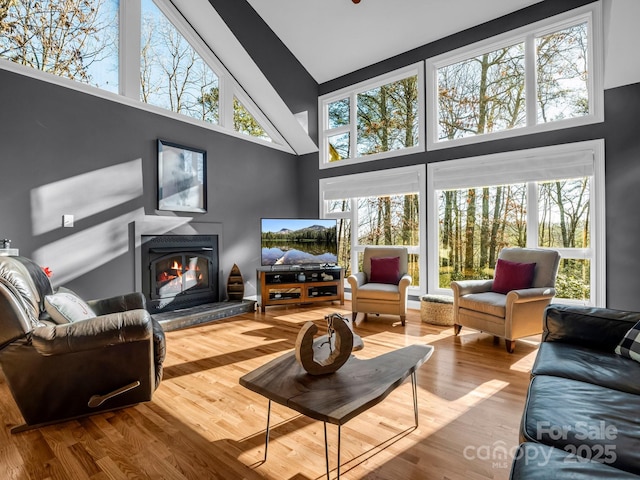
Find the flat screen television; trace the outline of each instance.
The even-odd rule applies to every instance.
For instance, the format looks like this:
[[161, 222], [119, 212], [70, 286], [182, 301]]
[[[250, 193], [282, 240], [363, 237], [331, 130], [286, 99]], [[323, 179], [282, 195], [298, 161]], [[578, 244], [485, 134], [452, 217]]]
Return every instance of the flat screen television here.
[[337, 219], [290, 219], [262, 218], [261, 223], [261, 266], [296, 266], [333, 265], [337, 264]]

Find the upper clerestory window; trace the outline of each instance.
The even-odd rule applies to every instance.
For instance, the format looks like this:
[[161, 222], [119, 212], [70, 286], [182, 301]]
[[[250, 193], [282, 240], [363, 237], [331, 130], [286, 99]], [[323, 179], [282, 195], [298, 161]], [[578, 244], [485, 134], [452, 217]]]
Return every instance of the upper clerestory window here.
[[103, 0], [90, 2], [82, 0], [42, 0], [32, 1], [0, 2], [5, 4], [0, 10], [0, 57], [42, 71], [77, 81], [112, 92], [118, 92], [118, 63], [119, 54], [118, 45], [119, 31], [118, 12], [119, 4], [118, 0]]
[[282, 136], [170, 1], [165, 0], [25, 0], [4, 2], [0, 1], [0, 58], [37, 70], [32, 76], [57, 83], [50, 74], [80, 83], [72, 86], [65, 80], [60, 84], [98, 95], [100, 90], [141, 102], [176, 118], [188, 118], [254, 139], [289, 148]]
[[319, 100], [319, 123], [322, 127], [320, 131], [320, 168], [349, 164], [419, 151], [424, 151], [424, 111], [422, 62], [323, 96]]
[[602, 38], [601, 5], [598, 2], [430, 59], [426, 61], [427, 101], [427, 143], [430, 150], [555, 129], [603, 121]]

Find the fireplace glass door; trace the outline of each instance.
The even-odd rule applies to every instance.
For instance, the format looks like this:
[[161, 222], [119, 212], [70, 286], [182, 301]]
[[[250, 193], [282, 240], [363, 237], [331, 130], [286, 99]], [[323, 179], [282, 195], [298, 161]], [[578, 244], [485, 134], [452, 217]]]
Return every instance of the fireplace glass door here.
[[180, 254], [170, 254], [156, 259], [152, 266], [152, 277], [155, 281], [155, 286], [152, 287], [151, 298], [172, 298], [180, 295], [196, 293], [200, 290], [208, 290], [211, 288], [210, 283], [211, 262], [209, 258], [196, 254], [190, 254], [187, 252]]

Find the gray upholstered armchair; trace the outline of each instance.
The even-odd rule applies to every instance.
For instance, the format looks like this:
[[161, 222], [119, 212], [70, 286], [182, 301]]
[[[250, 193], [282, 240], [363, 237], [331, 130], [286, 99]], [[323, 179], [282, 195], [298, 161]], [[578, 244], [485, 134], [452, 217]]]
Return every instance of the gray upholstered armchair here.
[[408, 252], [405, 247], [386, 246], [364, 247], [362, 271], [349, 276], [348, 281], [351, 286], [353, 322], [355, 323], [358, 312], [369, 313], [399, 315], [403, 326], [405, 326], [407, 305], [407, 290], [412, 281], [411, 277], [408, 273]]
[[555, 250], [520, 248], [505, 248], [500, 251], [498, 259], [518, 264], [530, 264], [535, 263], [528, 287], [511, 290], [507, 292], [495, 291], [497, 276], [490, 280], [471, 280], [451, 282], [454, 300], [454, 331], [457, 336], [463, 326], [493, 334], [496, 339], [504, 337], [508, 353], [514, 352], [516, 339], [538, 334], [543, 331], [543, 313], [545, 308], [551, 301], [555, 294], [555, 282], [560, 256]]
[[[108, 299], [84, 302], [67, 290], [62, 294], [65, 299], [76, 298], [65, 310], [59, 301], [61, 297], [54, 295], [48, 278], [37, 264], [24, 257], [0, 257], [0, 363], [10, 389], [26, 423], [11, 430], [18, 431], [130, 405], [150, 400], [161, 379], [165, 348], [165, 340], [162, 328], [145, 309], [145, 300], [143, 294], [135, 293]], [[66, 317], [59, 320], [47, 312], [54, 303], [60, 309], [54, 315]], [[74, 308], [85, 315], [84, 319], [72, 318]]]

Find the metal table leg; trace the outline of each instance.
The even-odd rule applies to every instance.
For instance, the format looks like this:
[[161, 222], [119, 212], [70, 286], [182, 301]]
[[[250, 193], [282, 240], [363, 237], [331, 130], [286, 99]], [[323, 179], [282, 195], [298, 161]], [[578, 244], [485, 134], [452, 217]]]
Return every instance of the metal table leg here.
[[417, 387], [416, 374], [415, 370], [414, 370], [411, 375], [412, 386], [413, 398], [414, 408], [414, 412], [415, 426], [418, 427], [418, 410], [417, 391]]
[[[324, 427], [325, 445], [326, 472], [327, 476], [327, 480], [330, 480], [330, 470], [328, 448], [327, 426], [326, 422], [323, 422]], [[340, 464], [341, 458], [340, 460], [341, 444], [341, 425], [338, 425], [338, 431], [337, 454], [337, 475], [336, 479], [339, 480], [340, 478]]]
[[272, 401], [269, 399], [268, 405], [267, 420], [266, 432], [265, 439], [265, 447], [264, 458], [263, 462], [266, 462], [268, 449], [269, 437], [270, 419], [271, 405]]

